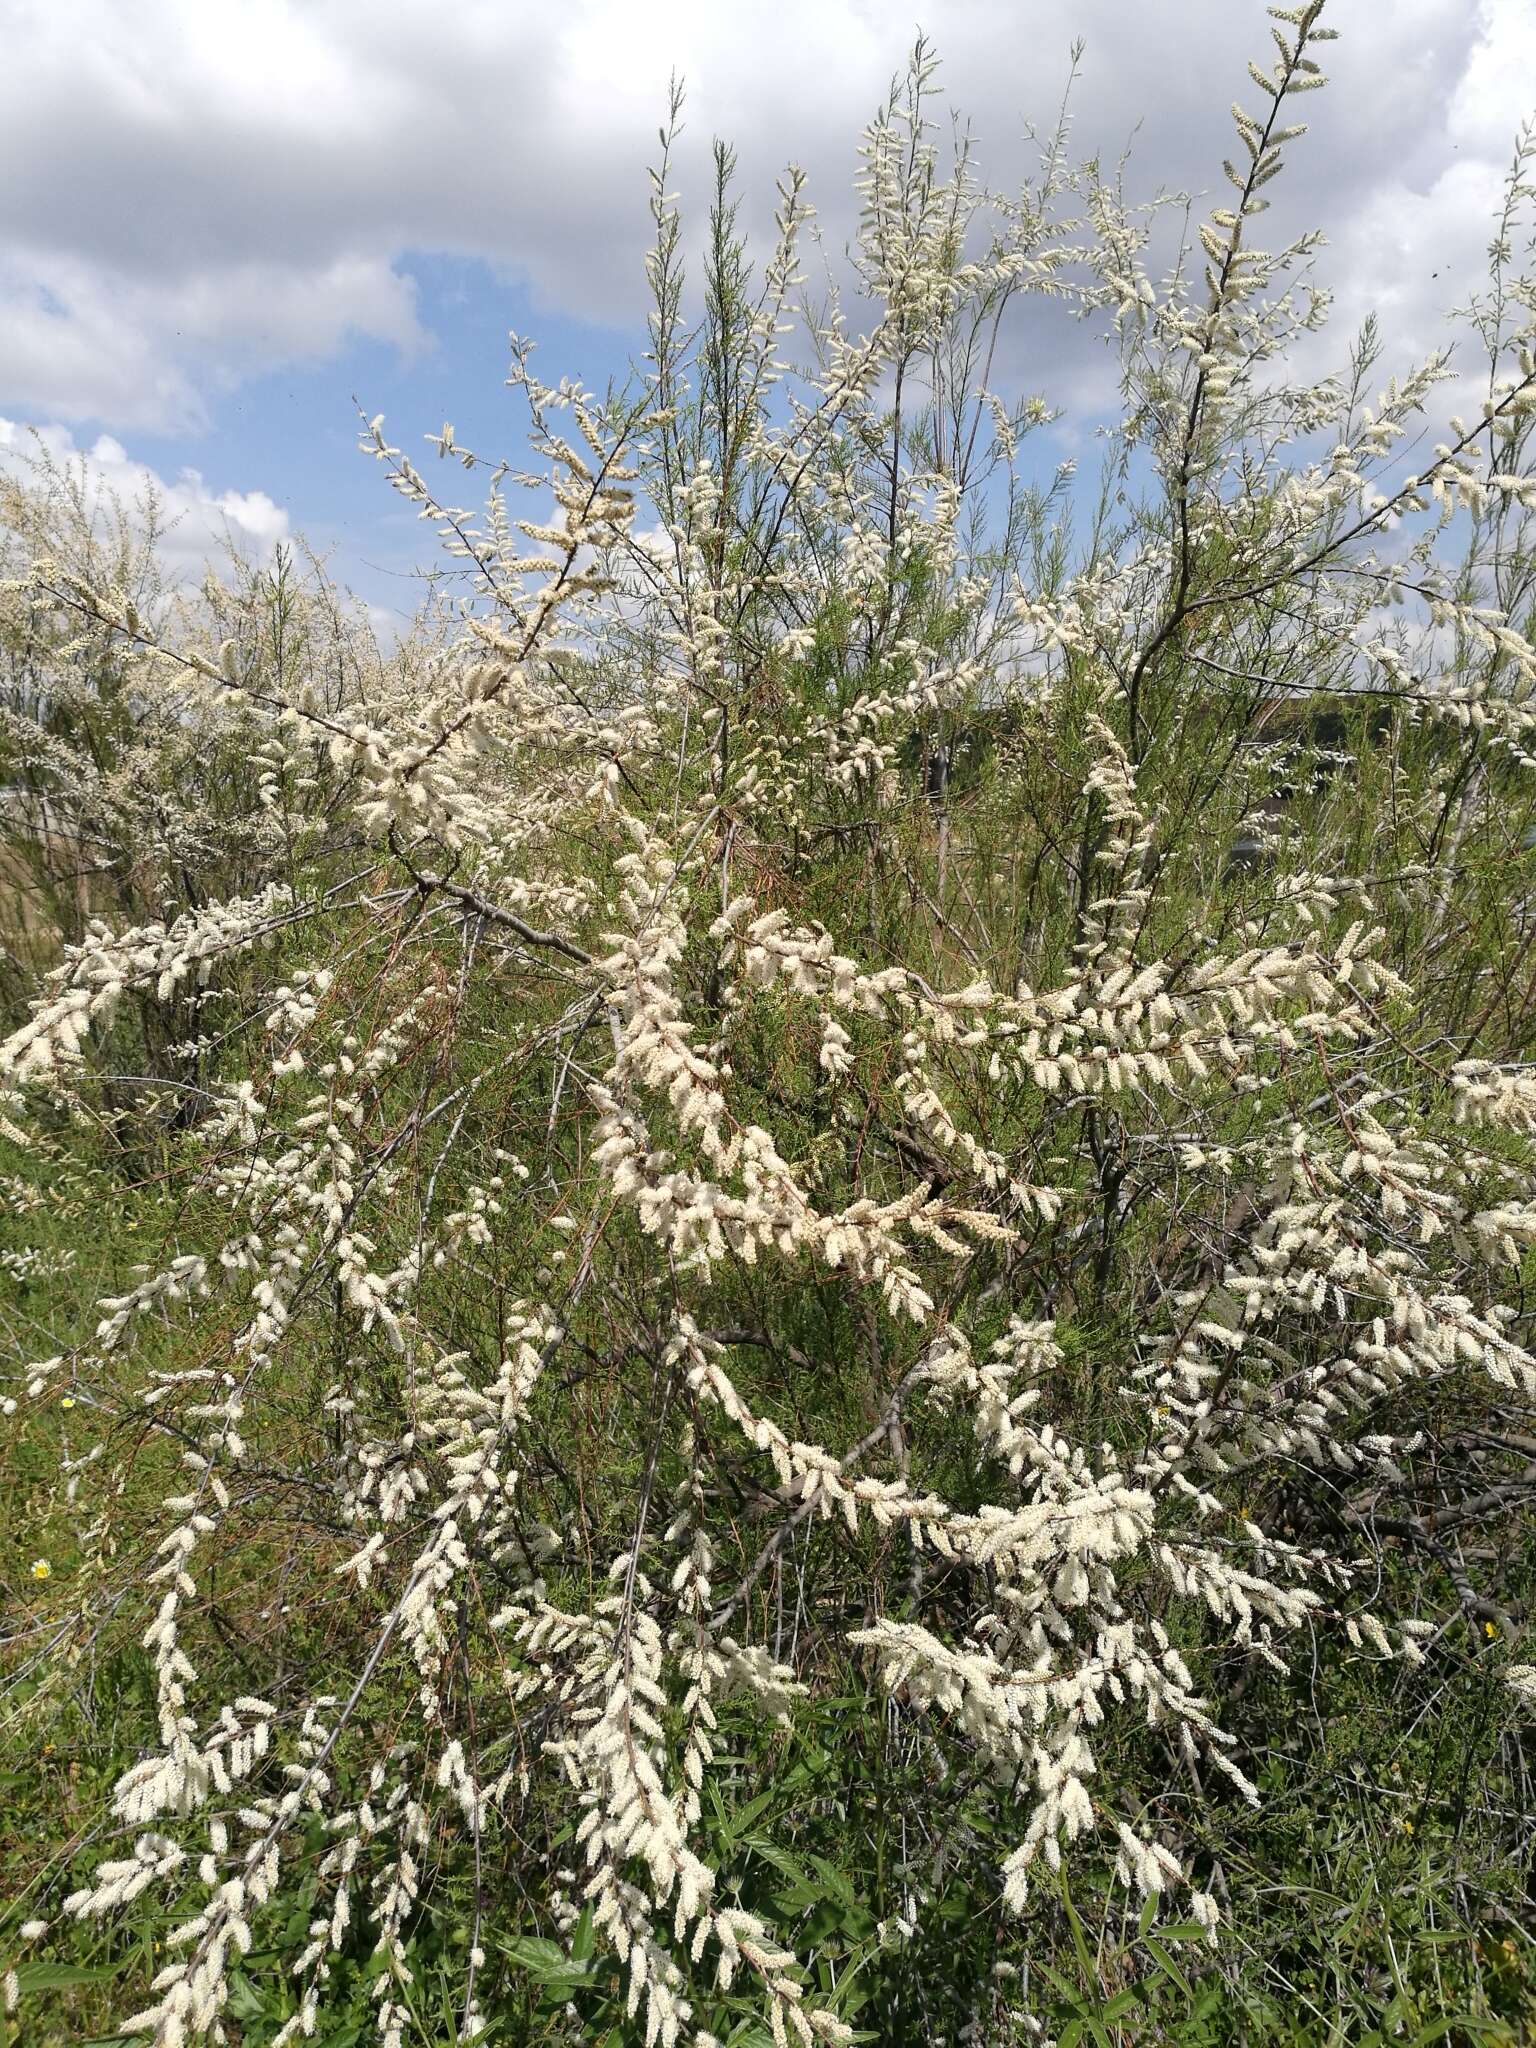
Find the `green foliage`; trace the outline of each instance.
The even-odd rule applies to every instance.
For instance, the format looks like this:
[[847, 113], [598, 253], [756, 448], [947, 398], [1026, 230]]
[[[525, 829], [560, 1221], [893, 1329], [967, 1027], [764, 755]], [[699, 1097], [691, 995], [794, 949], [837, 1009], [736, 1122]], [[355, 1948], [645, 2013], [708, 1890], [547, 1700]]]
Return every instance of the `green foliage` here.
[[[1535, 801], [1531, 289], [1509, 274], [1535, 140], [1516, 156], [1490, 300], [1469, 317], [1489, 361], [1489, 412], [1407, 481], [1384, 469], [1440, 377], [1431, 364], [1366, 407], [1373, 331], [1338, 380], [1287, 383], [1284, 355], [1316, 322], [1308, 238], [1269, 256], [1246, 239], [1284, 147], [1280, 100], [1315, 83], [1313, 7], [1286, 14], [1199, 271], [1151, 284], [1143, 218], [1053, 142], [1026, 193], [988, 203], [962, 143], [946, 172], [928, 130], [934, 60], [923, 44], [866, 136], [856, 277], [872, 333], [803, 307], [804, 362], [784, 364], [806, 201], [788, 176], [768, 261], [752, 268], [719, 147], [695, 333], [662, 132], [649, 362], [603, 403], [514, 369], [560, 516], [448, 507], [373, 421], [364, 441], [467, 565], [467, 601], [383, 653], [314, 565], [286, 556], [178, 598], [156, 582], [154, 508], [100, 532], [79, 480], [48, 471], [11, 495], [1, 698], [9, 869], [35, 906], [11, 955], [2, 1151], [7, 1773], [0, 1957], [17, 1971], [0, 2045], [108, 2040], [176, 1955], [221, 1963], [197, 2026], [260, 2048], [310, 2022], [327, 2048], [383, 2038], [650, 2046], [688, 2000], [687, 2038], [761, 2048], [812, 2014], [826, 2038], [921, 2044], [1518, 2043], [1536, 2026], [1531, 1786], [1520, 1670], [1536, 1568], [1532, 1330]], [[1018, 460], [1048, 409], [986, 388], [999, 322], [1025, 288], [1100, 317], [1118, 341], [1127, 414], [1091, 514]], [[99, 1869], [126, 1852], [167, 1867], [128, 1898]], [[61, 846], [99, 853], [85, 894]], [[229, 1785], [210, 1768], [262, 1731]], [[282, 1883], [240, 1891], [269, 1850]], [[1412, 595], [1423, 629], [1380, 620]]]

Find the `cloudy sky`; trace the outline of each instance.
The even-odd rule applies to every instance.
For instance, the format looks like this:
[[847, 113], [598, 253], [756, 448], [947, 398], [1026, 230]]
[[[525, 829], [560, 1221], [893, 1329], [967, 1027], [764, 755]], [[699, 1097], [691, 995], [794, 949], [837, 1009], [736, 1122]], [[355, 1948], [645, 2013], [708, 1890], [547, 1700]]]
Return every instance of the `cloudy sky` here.
[[[448, 418], [469, 446], [516, 454], [516, 420], [503, 385], [508, 328], [538, 337], [540, 369], [600, 384], [640, 347], [648, 165], [673, 70], [688, 91], [679, 191], [701, 200], [711, 135], [737, 145], [748, 216], [764, 220], [782, 164], [802, 163], [831, 246], [847, 238], [855, 140], [920, 25], [941, 52], [947, 101], [969, 115], [987, 181], [1004, 186], [1027, 168], [1026, 124], [1053, 118], [1076, 37], [1087, 43], [1074, 102], [1076, 153], [1130, 151], [1130, 188], [1215, 194], [1248, 55], [1269, 59], [1258, 0], [930, 0], [913, 15], [885, 0], [575, 0], [559, 8], [492, 0], [0, 0], [0, 462], [30, 425], [126, 487], [153, 473], [172, 490], [188, 559], [211, 523], [228, 520], [256, 552], [301, 527], [374, 602], [410, 608], [410, 566], [429, 559], [430, 540], [355, 449], [354, 397], [407, 447]], [[1440, 340], [1439, 310], [1475, 285], [1514, 131], [1536, 102], [1536, 0], [1333, 0], [1332, 88], [1302, 103], [1312, 133], [1293, 149], [1267, 226], [1317, 222], [1330, 237], [1321, 275], [1338, 293], [1338, 338], [1375, 307], [1400, 365]], [[1026, 388], [1092, 412], [1082, 330], [1066, 324], [1031, 336], [1014, 369]]]

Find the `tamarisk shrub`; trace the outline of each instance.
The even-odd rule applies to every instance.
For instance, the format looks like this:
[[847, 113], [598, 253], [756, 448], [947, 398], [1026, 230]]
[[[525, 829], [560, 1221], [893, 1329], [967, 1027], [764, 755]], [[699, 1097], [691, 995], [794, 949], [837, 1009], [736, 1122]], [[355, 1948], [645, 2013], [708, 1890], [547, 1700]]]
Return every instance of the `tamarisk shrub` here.
[[[1188, 264], [1149, 271], [1156, 222], [1051, 135], [1022, 193], [987, 193], [965, 142], [940, 152], [924, 45], [863, 138], [853, 277], [812, 310], [800, 271], [811, 206], [790, 172], [760, 270], [735, 233], [730, 152], [717, 150], [699, 326], [690, 331], [669, 122], [653, 184], [650, 349], [627, 389], [604, 399], [512, 360], [540, 469], [493, 468], [483, 513], [451, 504], [374, 419], [362, 439], [462, 572], [460, 621], [437, 653], [343, 688], [157, 627], [125, 593], [39, 567], [11, 601], [70, 606], [179, 717], [250, 731], [298, 824], [236, 891], [75, 935], [0, 1054], [21, 1137], [110, 1084], [125, 1003], [212, 1015], [200, 1113], [177, 1139], [175, 1228], [63, 1352], [20, 1370], [17, 1418], [70, 1392], [71, 1604], [26, 1653], [57, 1693], [93, 1646], [131, 1628], [152, 1673], [156, 1726], [113, 1794], [106, 1849], [48, 1917], [171, 1916], [157, 1973], [124, 2025], [166, 2048], [225, 2033], [231, 1983], [283, 1929], [284, 2044], [313, 2037], [363, 1962], [382, 2043], [415, 2033], [413, 1945], [440, 1884], [461, 1904], [456, 2037], [492, 2027], [509, 1937], [569, 1940], [572, 1998], [609, 1954], [620, 2039], [840, 2043], [961, 1836], [1000, 1964], [940, 2026], [917, 1990], [881, 2038], [1027, 2038], [1031, 1917], [1072, 1861], [1217, 1930], [1206, 1814], [1255, 1795], [1221, 1687], [1339, 1643], [1409, 1665], [1450, 1632], [1513, 1631], [1504, 1587], [1460, 1555], [1458, 1527], [1524, 1511], [1535, 1374], [1522, 1276], [1536, 1230], [1531, 1002], [1533, 286], [1521, 268], [1536, 137], [1519, 140], [1486, 294], [1467, 313], [1486, 379], [1473, 412], [1406, 464], [1448, 360], [1371, 381], [1385, 339], [1368, 327], [1341, 373], [1299, 382], [1289, 364], [1327, 309], [1309, 274], [1315, 235], [1269, 250], [1254, 239], [1330, 31], [1318, 5], [1273, 11], [1276, 54], [1237, 107], [1229, 186]], [[834, 1977], [724, 1851], [797, 1718], [836, 1696], [852, 1744], [895, 1722], [917, 1783], [861, 1968]], [[990, 387], [1000, 331], [1034, 298], [1107, 337], [1125, 397], [1091, 518], [1033, 460], [1049, 406]], [[471, 474], [487, 466], [445, 426], [432, 445]], [[246, 1615], [237, 1651], [214, 1594]]]
[[[96, 484], [84, 460], [60, 462], [39, 438], [31, 455], [0, 480], [0, 765], [5, 795], [0, 834], [9, 898], [4, 924], [10, 982], [50, 964], [59, 943], [80, 945], [93, 918], [134, 931], [302, 877], [311, 888], [354, 838], [349, 789], [317, 734], [279, 735], [266, 711], [303, 686], [317, 706], [372, 699], [408, 680], [422, 648], [410, 635], [386, 662], [360, 609], [346, 601], [303, 547], [278, 546], [269, 564], [254, 566], [233, 547], [195, 590], [170, 582], [163, 567], [164, 509], [151, 490], [133, 507]], [[200, 1098], [203, 1060], [196, 1012], [177, 973], [175, 998], [142, 975], [115, 1005], [126, 1012], [114, 1055], [121, 1077], [100, 1089], [93, 1107], [113, 1122], [126, 1155], [140, 1157], [147, 1132], [135, 1115], [134, 1086], [154, 1085], [160, 1117], [182, 1122]], [[212, 703], [193, 665], [145, 658], [145, 644], [121, 628], [132, 620], [154, 641], [227, 641], [243, 692], [240, 706]]]

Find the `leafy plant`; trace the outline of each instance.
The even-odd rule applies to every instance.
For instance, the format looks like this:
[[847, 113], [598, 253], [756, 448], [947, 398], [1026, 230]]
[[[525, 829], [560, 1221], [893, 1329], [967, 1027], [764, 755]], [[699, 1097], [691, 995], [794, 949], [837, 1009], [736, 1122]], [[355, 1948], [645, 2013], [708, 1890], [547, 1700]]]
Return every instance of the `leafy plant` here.
[[[461, 565], [462, 604], [385, 657], [285, 565], [164, 615], [109, 574], [33, 562], [9, 602], [45, 652], [6, 729], [20, 756], [118, 835], [119, 918], [69, 921], [0, 1054], [14, 1183], [66, 1239], [54, 1168], [121, 1204], [91, 1259], [19, 1265], [10, 1420], [33, 1564], [13, 1570], [13, 1749], [59, 1729], [97, 1761], [13, 1913], [11, 2004], [73, 2014], [110, 1980], [112, 2024], [171, 2048], [196, 2038], [747, 2043], [1516, 2039], [1530, 2016], [1525, 1618], [1536, 1381], [1525, 1274], [1536, 1235], [1531, 993], [1535, 289], [1517, 266], [1536, 140], [1521, 138], [1474, 332], [1487, 360], [1487, 403], [1407, 474], [1396, 456], [1447, 372], [1439, 357], [1371, 393], [1372, 329], [1339, 376], [1298, 382], [1291, 352], [1323, 319], [1310, 234], [1275, 252], [1252, 240], [1329, 33], [1317, 4], [1281, 10], [1198, 255], [1154, 282], [1149, 216], [1054, 136], [1023, 194], [988, 195], [966, 144], [939, 151], [925, 44], [866, 133], [847, 303], [807, 304], [798, 265], [809, 203], [791, 172], [760, 272], [738, 234], [730, 150], [720, 148], [697, 308], [670, 181], [675, 99], [654, 183], [650, 353], [605, 399], [512, 362], [542, 474], [491, 468], [483, 514], [447, 502], [373, 419], [362, 439]], [[1107, 334], [1126, 401], [1093, 519], [1031, 457], [1051, 410], [989, 388], [1000, 324], [1041, 296]], [[143, 795], [194, 752], [208, 808], [149, 833]], [[58, 742], [64, 709], [108, 762], [88, 774]], [[143, 830], [158, 892], [134, 901], [127, 860]], [[485, 470], [444, 425], [439, 456]]]

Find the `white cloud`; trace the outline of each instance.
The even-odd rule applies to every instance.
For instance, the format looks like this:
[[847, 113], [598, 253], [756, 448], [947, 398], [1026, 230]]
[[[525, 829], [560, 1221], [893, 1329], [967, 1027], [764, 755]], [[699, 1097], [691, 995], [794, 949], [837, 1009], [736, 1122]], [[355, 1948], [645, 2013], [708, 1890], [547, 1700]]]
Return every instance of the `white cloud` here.
[[266, 256], [147, 279], [70, 251], [0, 258], [0, 400], [41, 416], [109, 420], [113, 425], [160, 433], [195, 431], [207, 424], [209, 394], [254, 371], [334, 355], [351, 334], [366, 334], [414, 351], [425, 339], [415, 317], [414, 285], [383, 261], [341, 253], [309, 270]]
[[[559, 13], [482, 0], [429, 9], [395, 0], [10, 0], [0, 90], [0, 403], [17, 412], [165, 432], [199, 428], [218, 392], [254, 370], [334, 354], [356, 335], [415, 349], [424, 339], [407, 264], [415, 249], [470, 254], [525, 277], [545, 304], [619, 326], [639, 317], [649, 160], [671, 70], [685, 74], [690, 95], [679, 182], [701, 200], [703, 158], [714, 132], [739, 145], [749, 221], [763, 222], [783, 162], [804, 162], [832, 249], [852, 230], [853, 141], [911, 38], [904, 20], [873, 0], [574, 0]], [[1488, 228], [1485, 201], [1536, 76], [1536, 12], [1526, 0], [1335, 0], [1335, 88], [1305, 104], [1314, 126], [1275, 191], [1277, 224], [1323, 221], [1339, 247], [1323, 273], [1344, 285], [1342, 313], [1353, 321], [1375, 293], [1405, 351], [1436, 331], [1434, 311], [1473, 282]], [[1135, 130], [1130, 182], [1216, 191], [1231, 142], [1226, 109], [1268, 27], [1255, 0], [930, 0], [922, 16], [943, 57], [950, 98], [971, 115], [987, 175], [1006, 184], [1025, 169], [1024, 120], [1052, 118], [1074, 36], [1087, 38], [1075, 141], [1114, 156]], [[1082, 336], [1064, 325], [1026, 341], [1040, 356], [1017, 366], [1032, 389], [1074, 377]]]
[[1478, 36], [1451, 97], [1446, 124], [1453, 145], [1483, 156], [1492, 151], [1499, 160], [1507, 158], [1516, 130], [1536, 112], [1536, 13], [1527, 0], [1478, 0]]
[[158, 498], [166, 531], [159, 552], [168, 572], [174, 577], [196, 577], [210, 560], [217, 560], [229, 541], [253, 560], [264, 561], [289, 533], [288, 513], [262, 491], [212, 490], [196, 469], [186, 468], [169, 480], [131, 456], [115, 437], [102, 433], [87, 447], [78, 446], [69, 428], [57, 424], [31, 430], [0, 417], [0, 469], [23, 475], [33, 454], [33, 433], [55, 463], [83, 474], [89, 496], [103, 503], [114, 497], [133, 507], [150, 491]]
[[[1334, 227], [1321, 271], [1335, 290], [1335, 316], [1328, 336], [1355, 331], [1372, 312], [1390, 346], [1384, 369], [1397, 370], [1451, 343], [1453, 374], [1433, 403], [1436, 419], [1471, 411], [1486, 393], [1488, 367], [1470, 330], [1446, 318], [1487, 285], [1487, 249], [1493, 237], [1517, 132], [1536, 110], [1536, 11], [1527, 0], [1480, 0], [1469, 13], [1475, 27], [1463, 62], [1446, 87], [1444, 74], [1433, 74], [1423, 116], [1431, 134], [1396, 152]], [[1323, 354], [1320, 347], [1309, 350], [1309, 362]]]

